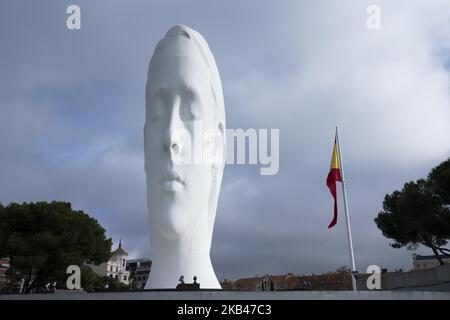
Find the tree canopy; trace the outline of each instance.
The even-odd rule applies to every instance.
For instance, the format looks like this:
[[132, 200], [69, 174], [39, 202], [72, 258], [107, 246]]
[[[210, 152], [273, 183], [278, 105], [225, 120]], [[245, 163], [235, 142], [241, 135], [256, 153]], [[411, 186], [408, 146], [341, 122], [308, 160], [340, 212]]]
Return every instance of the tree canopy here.
[[432, 170], [428, 176], [428, 180], [430, 185], [431, 190], [438, 196], [445, 205], [450, 205], [450, 158], [445, 161], [436, 167], [432, 169]]
[[105, 236], [105, 229], [94, 219], [82, 211], [73, 210], [70, 203], [54, 201], [50, 203], [45, 202], [27, 203], [12, 203], [4, 207], [0, 205], [0, 256], [11, 258], [8, 273], [11, 279], [24, 280], [23, 292], [27, 293], [36, 288], [42, 288], [49, 284], [56, 283], [57, 287], [64, 288], [67, 277], [66, 270], [69, 265], [83, 266], [84, 262], [88, 260], [96, 264], [104, 262], [110, 258], [112, 241]]
[[450, 252], [445, 246], [450, 238], [450, 210], [448, 205], [450, 204], [450, 158], [438, 166], [432, 169], [427, 179], [422, 179], [406, 183], [401, 191], [395, 191], [391, 194], [386, 195], [383, 204], [383, 211], [379, 212], [374, 221], [385, 237], [395, 240], [390, 245], [395, 248], [406, 247], [411, 250], [421, 244], [432, 249], [434, 254], [441, 264], [444, 264], [438, 253], [448, 255]]

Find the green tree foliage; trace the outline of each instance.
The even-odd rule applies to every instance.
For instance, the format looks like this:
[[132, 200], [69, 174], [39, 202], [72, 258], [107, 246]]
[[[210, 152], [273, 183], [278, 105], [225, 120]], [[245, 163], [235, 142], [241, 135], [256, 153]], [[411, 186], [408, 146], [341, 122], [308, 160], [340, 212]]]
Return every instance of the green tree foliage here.
[[[69, 265], [83, 266], [84, 262], [88, 260], [96, 264], [107, 261], [111, 254], [112, 240], [105, 237], [105, 231], [97, 221], [82, 211], [73, 210], [70, 203], [54, 201], [50, 203], [44, 202], [18, 204], [13, 202], [5, 207], [0, 207], [0, 256], [9, 257], [11, 267], [8, 272], [10, 279], [19, 281], [24, 280], [23, 292], [27, 293], [34, 289], [39, 289], [44, 287], [48, 284], [56, 283], [56, 287], [64, 288], [67, 277], [66, 270]], [[89, 275], [82, 271], [85, 278]]]
[[439, 197], [445, 205], [450, 205], [450, 158], [449, 158], [438, 166], [432, 169], [432, 170], [428, 176], [428, 180], [430, 185], [431, 190]]
[[411, 250], [422, 244], [432, 249], [433, 253], [441, 264], [444, 264], [438, 253], [448, 255], [450, 252], [445, 246], [450, 238], [450, 210], [448, 204], [450, 204], [450, 191], [449, 187], [450, 177], [450, 159], [444, 162], [432, 170], [427, 180], [423, 179], [406, 183], [401, 191], [394, 191], [391, 195], [386, 195], [383, 204], [383, 211], [379, 212], [374, 221], [385, 237], [395, 240], [390, 245], [395, 248], [406, 247]]
[[127, 285], [120, 282], [117, 279], [106, 276], [100, 276], [95, 273], [89, 266], [81, 266], [81, 285], [84, 291], [90, 292], [94, 292], [115, 291], [113, 292], [122, 291], [137, 290], [137, 288], [131, 284]]
[[84, 291], [91, 292], [104, 289], [106, 284], [107, 283], [88, 266], [84, 265], [81, 268], [81, 287], [82, 287]]

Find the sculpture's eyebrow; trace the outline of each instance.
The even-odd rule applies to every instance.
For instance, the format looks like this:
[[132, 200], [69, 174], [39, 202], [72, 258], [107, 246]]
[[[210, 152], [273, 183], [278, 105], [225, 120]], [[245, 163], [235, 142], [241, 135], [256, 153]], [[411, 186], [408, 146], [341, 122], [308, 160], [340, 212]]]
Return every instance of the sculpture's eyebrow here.
[[150, 96], [157, 95], [162, 95], [166, 94], [175, 89], [180, 92], [180, 91], [197, 96], [198, 96], [201, 91], [201, 88], [196, 87], [188, 85], [183, 85], [178, 88], [174, 88], [162, 86], [150, 88], [149, 92]]
[[174, 89], [179, 92], [182, 92], [189, 95], [196, 100], [201, 100], [201, 95], [204, 91], [203, 88], [189, 85], [184, 85], [177, 88], [173, 88], [169, 87], [162, 86], [158, 87], [150, 88], [149, 92], [149, 96], [150, 98], [159, 97], [163, 96], [170, 95], [173, 90], [174, 92]]
[[191, 95], [195, 98], [199, 98], [199, 93], [200, 95], [201, 90], [202, 89], [191, 86], [183, 86], [182, 89], [184, 92]]

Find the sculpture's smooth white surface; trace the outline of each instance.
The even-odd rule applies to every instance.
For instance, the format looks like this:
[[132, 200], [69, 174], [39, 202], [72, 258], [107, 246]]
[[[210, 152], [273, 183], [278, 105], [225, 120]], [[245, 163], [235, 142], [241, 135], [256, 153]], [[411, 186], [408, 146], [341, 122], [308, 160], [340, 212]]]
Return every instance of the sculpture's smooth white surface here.
[[[202, 288], [221, 288], [213, 269], [210, 257], [210, 250], [213, 230], [225, 159], [225, 113], [221, 82], [214, 58], [204, 38], [197, 32], [185, 26], [178, 25], [171, 28], [163, 39], [157, 44], [149, 65], [146, 92], [146, 119], [144, 135], [145, 165], [151, 241], [153, 260], [151, 273], [145, 288], [175, 288], [181, 275], [189, 284], [196, 275]], [[201, 147], [200, 153], [206, 156], [220, 155], [220, 161], [212, 164], [204, 161], [199, 163], [176, 161], [181, 158], [185, 160], [190, 148]], [[194, 136], [199, 123], [203, 131], [213, 130], [218, 133], [211, 144], [199, 144]], [[179, 132], [188, 132], [190, 136], [180, 135]]]

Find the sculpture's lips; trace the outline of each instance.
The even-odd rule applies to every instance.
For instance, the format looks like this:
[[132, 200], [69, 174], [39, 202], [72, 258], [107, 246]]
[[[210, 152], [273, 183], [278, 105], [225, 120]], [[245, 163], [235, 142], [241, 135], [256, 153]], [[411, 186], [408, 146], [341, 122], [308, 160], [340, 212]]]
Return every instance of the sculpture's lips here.
[[184, 182], [181, 178], [179, 174], [176, 172], [174, 171], [170, 173], [161, 180], [161, 182], [166, 190], [172, 191], [177, 189], [178, 188], [183, 187], [185, 183]]

